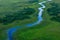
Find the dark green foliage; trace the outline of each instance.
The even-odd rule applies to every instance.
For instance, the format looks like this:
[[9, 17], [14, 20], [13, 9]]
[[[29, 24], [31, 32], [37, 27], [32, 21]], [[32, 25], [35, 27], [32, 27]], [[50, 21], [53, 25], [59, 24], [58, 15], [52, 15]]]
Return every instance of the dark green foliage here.
[[10, 23], [14, 21], [14, 17], [11, 15], [6, 15], [5, 17], [1, 18], [0, 19], [1, 22], [0, 23], [1, 23], [5, 24]]
[[7, 24], [12, 22], [16, 20], [20, 20], [29, 19], [31, 17], [28, 15], [31, 15], [36, 12], [35, 11], [33, 8], [25, 8], [21, 11], [18, 11], [14, 13], [11, 15], [5, 15], [5, 17], [1, 18], [0, 19], [0, 23]]
[[29, 3], [39, 2], [38, 1], [38, 0], [30, 0]]
[[47, 9], [47, 13], [48, 12], [50, 16], [52, 16], [51, 20], [54, 20], [60, 22], [60, 5], [56, 3], [51, 3], [51, 5], [52, 7]]
[[[23, 14], [30, 15], [34, 13], [36, 11], [32, 8], [24, 8], [23, 13]], [[25, 12], [25, 13], [24, 14], [24, 12]]]

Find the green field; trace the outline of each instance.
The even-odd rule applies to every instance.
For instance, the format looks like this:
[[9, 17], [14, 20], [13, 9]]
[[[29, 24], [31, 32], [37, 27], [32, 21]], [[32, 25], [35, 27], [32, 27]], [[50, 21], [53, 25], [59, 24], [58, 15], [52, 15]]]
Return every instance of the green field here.
[[[50, 6], [49, 2], [47, 3], [46, 4], [46, 8], [44, 10], [43, 14], [42, 18], [43, 16], [43, 21], [39, 24], [33, 27], [29, 28], [28, 28], [24, 26], [23, 27], [22, 29], [18, 29], [13, 35], [13, 40], [60, 40], [60, 22], [50, 20], [51, 16], [48, 15], [47, 10]], [[26, 24], [36, 21], [38, 12], [38, 8], [40, 7], [38, 4], [38, 2], [41, 2], [41, 0], [37, 0], [39, 1], [30, 3], [27, 1], [31, 1], [29, 0], [1, 0], [0, 3], [1, 7], [0, 5], [0, 17], [3, 17], [7, 14], [11, 14], [18, 11], [19, 10], [23, 10], [23, 8], [27, 7], [34, 8], [36, 10], [35, 14], [30, 15], [31, 17], [31, 19], [19, 20], [14, 21], [14, 22], [7, 25], [4, 25], [0, 23], [0, 40], [7, 40], [7, 35], [6, 30], [8, 30], [8, 29], [16, 26], [20, 26]], [[55, 2], [59, 4], [60, 2], [60, 0], [53, 0], [53, 2]], [[43, 1], [45, 0], [42, 0]]]

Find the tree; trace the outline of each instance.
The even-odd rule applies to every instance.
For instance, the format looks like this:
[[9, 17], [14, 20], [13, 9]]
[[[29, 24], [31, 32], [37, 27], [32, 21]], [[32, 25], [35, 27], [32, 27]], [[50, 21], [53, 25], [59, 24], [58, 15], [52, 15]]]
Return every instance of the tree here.
[[32, 8], [24, 8], [21, 12], [20, 10], [16, 12], [11, 15], [9, 14], [10, 15], [5, 15], [5, 17], [1, 18], [0, 19], [0, 23], [6, 24], [11, 23], [16, 20], [20, 20], [29, 19], [31, 17], [28, 15], [31, 15], [35, 13], [35, 10]]
[[56, 3], [52, 2], [54, 3], [49, 4], [51, 5], [51, 7], [47, 9], [47, 11], [52, 18], [50, 19], [53, 20], [60, 22], [60, 5]]

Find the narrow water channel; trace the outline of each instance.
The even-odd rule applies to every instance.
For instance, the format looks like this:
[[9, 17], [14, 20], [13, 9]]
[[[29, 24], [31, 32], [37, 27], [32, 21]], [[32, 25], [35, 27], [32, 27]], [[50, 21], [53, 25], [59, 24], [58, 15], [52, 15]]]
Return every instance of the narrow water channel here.
[[[44, 8], [45, 8], [47, 7], [43, 4], [52, 0], [46, 0], [48, 1], [44, 1], [39, 3], [37, 3], [43, 7], [38, 8], [39, 12], [38, 15], [37, 19], [38, 17], [38, 20], [36, 22], [25, 25], [27, 27], [32, 27], [38, 24], [40, 24], [43, 19], [42, 16], [42, 14], [44, 10]], [[20, 26], [16, 26], [13, 28], [8, 29], [7, 33], [8, 35], [8, 36], [7, 40], [13, 40], [13, 37], [12, 39], [13, 35], [12, 37], [13, 33], [16, 32], [17, 29], [22, 27]]]

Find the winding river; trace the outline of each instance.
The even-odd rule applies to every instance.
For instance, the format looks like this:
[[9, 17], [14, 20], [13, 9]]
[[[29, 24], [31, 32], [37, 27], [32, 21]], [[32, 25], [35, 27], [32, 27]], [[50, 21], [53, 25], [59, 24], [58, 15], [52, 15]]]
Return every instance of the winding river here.
[[[37, 4], [39, 4], [43, 7], [38, 8], [39, 11], [38, 15], [37, 19], [38, 17], [38, 20], [36, 22], [24, 25], [27, 27], [32, 27], [40, 23], [41, 23], [42, 19], [43, 21], [42, 17], [42, 14], [44, 10], [44, 8], [46, 8], [44, 4], [45, 3], [50, 1], [52, 0], [46, 0], [48, 1], [44, 1]], [[17, 26], [13, 28], [10, 28], [7, 32], [8, 36], [7, 40], [13, 40], [13, 37], [12, 39], [13, 35], [12, 37], [13, 33], [16, 32], [17, 29], [20, 28], [21, 28], [21, 26]]]

